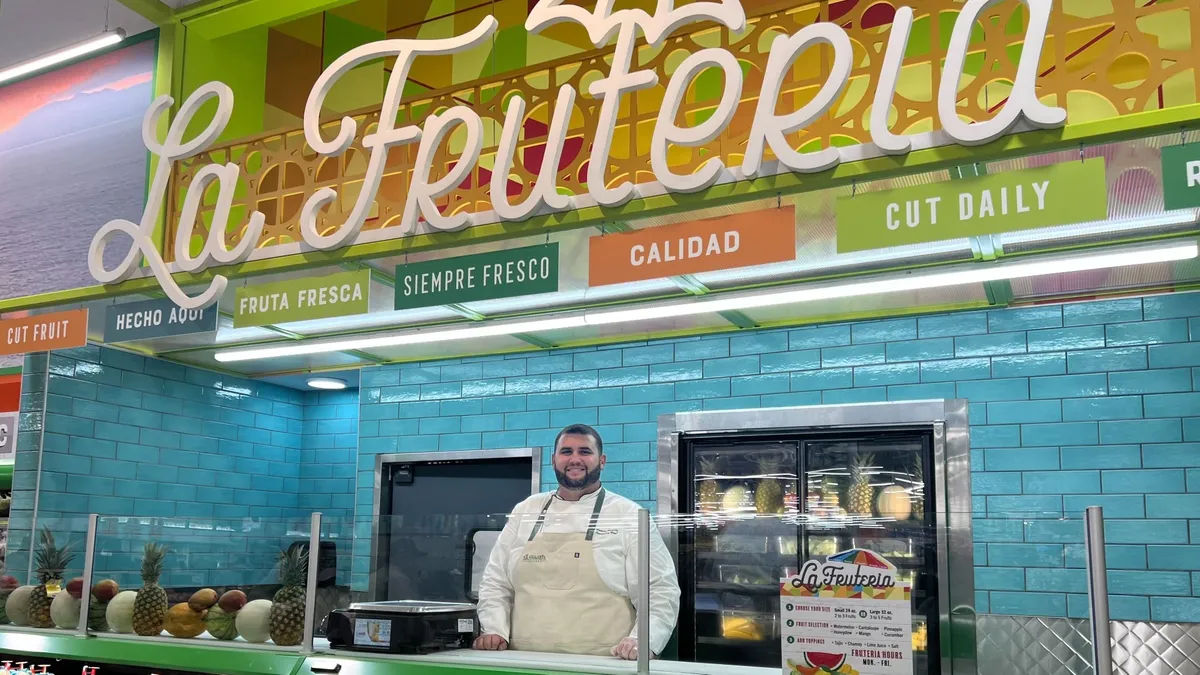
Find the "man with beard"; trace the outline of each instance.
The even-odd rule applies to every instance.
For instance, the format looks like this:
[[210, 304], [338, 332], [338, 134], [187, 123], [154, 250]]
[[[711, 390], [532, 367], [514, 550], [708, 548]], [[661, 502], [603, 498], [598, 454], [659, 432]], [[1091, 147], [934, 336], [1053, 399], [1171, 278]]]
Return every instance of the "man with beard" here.
[[[556, 438], [552, 464], [560, 487], [556, 491], [536, 495], [518, 504], [493, 549], [479, 587], [478, 615], [482, 632], [473, 645], [478, 650], [514, 650], [611, 656], [635, 661], [638, 651], [636, 621], [638, 591], [636, 514], [640, 506], [601, 487], [600, 475], [607, 462], [599, 434], [590, 426], [575, 423], [563, 429]], [[661, 653], [673, 632], [678, 615], [680, 594], [675, 568], [661, 536], [653, 529], [650, 538], [650, 606], [646, 615], [650, 623], [651, 655]]]

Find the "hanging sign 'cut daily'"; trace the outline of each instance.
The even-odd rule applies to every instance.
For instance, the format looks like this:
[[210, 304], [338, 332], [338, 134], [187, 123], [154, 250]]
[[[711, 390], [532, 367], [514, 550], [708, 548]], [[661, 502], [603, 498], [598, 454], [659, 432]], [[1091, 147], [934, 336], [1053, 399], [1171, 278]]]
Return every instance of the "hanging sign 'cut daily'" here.
[[[681, 61], [666, 84], [650, 141], [648, 163], [656, 183], [609, 182], [607, 174], [618, 115], [627, 97], [658, 85], [658, 73], [635, 66], [639, 33], [654, 48], [684, 26], [709, 22], [735, 32], [746, 28], [745, 10], [739, 0], [705, 0], [676, 7], [674, 0], [659, 0], [654, 11], [615, 8], [612, 0], [597, 2], [593, 10], [555, 0], [539, 0], [530, 11], [524, 27], [533, 34], [561, 22], [579, 23], [597, 49], [616, 39], [609, 73], [591, 83], [586, 93], [599, 101], [588, 163], [586, 195], [568, 196], [558, 190], [557, 171], [578, 93], [568, 84], [560, 88], [549, 127], [544, 158], [531, 195], [519, 205], [509, 202], [507, 187], [527, 104], [519, 94], [510, 98], [491, 174], [491, 215], [442, 212], [437, 203], [464, 182], [480, 161], [486, 130], [480, 114], [465, 104], [425, 117], [422, 125], [394, 126], [412, 62], [422, 56], [444, 57], [489, 44], [500, 23], [490, 14], [463, 35], [432, 39], [390, 39], [357, 46], [335, 59], [318, 78], [307, 99], [303, 119], [305, 142], [320, 156], [341, 156], [355, 140], [359, 122], [343, 116], [332, 139], [325, 136], [332, 126], [319, 119], [327, 96], [341, 78], [371, 60], [394, 59], [376, 128], [361, 140], [368, 164], [347, 218], [331, 230], [318, 222], [321, 211], [332, 201], [347, 198], [331, 186], [314, 191], [300, 208], [299, 229], [303, 244], [327, 252], [356, 242], [373, 207], [393, 147], [416, 143], [416, 159], [396, 233], [413, 234], [422, 219], [431, 231], [453, 231], [490, 221], [515, 220], [593, 205], [616, 207], [636, 197], [667, 192], [696, 192], [714, 185], [787, 172], [814, 173], [832, 169], [845, 158], [908, 153], [914, 148], [947, 144], [982, 145], [1010, 131], [1020, 120], [1037, 129], [1063, 126], [1067, 110], [1040, 102], [1035, 88], [1053, 0], [1025, 0], [1026, 26], [1017, 72], [1006, 100], [988, 121], [966, 122], [958, 116], [959, 87], [974, 26], [994, 0], [966, 0], [955, 19], [945, 49], [936, 96], [940, 132], [912, 135], [892, 132], [887, 124], [915, 17], [911, 7], [897, 7], [874, 90], [868, 146], [799, 152], [788, 139], [826, 114], [847, 89], [855, 61], [853, 44], [845, 29], [834, 22], [815, 22], [790, 35], [778, 34], [772, 43], [741, 165], [729, 166], [715, 156], [694, 172], [674, 173], [668, 160], [670, 147], [701, 147], [719, 136], [737, 114], [745, 77], [736, 55], [717, 46], [698, 50]], [[264, 214], [252, 212], [236, 247], [227, 247], [224, 233], [239, 228], [229, 222], [240, 169], [236, 164], [210, 164], [195, 175], [178, 214], [174, 269], [168, 267], [153, 241], [157, 220], [174, 162], [202, 153], [222, 134], [233, 113], [233, 93], [228, 86], [214, 81], [199, 87], [180, 105], [163, 141], [159, 141], [158, 124], [176, 102], [168, 95], [155, 99], [143, 120], [143, 136], [151, 153], [160, 157], [140, 224], [117, 218], [97, 231], [88, 253], [92, 276], [104, 285], [130, 278], [142, 256], [167, 295], [182, 307], [196, 309], [213, 304], [225, 289], [227, 278], [215, 274], [208, 287], [195, 296], [186, 295], [170, 274], [244, 262], [253, 253], [264, 225]], [[779, 111], [785, 81], [797, 61], [819, 45], [832, 48], [827, 79], [799, 109]], [[718, 104], [704, 121], [690, 128], [677, 126], [678, 109], [698, 77], [715, 68], [723, 71], [724, 86]], [[218, 192], [207, 239], [198, 254], [191, 250], [191, 236], [202, 198], [214, 182]], [[444, 177], [431, 180], [433, 158], [453, 134], [461, 151]], [[134, 240], [122, 263], [109, 270], [104, 263], [105, 247], [124, 235]], [[202, 106], [215, 98], [215, 114], [201, 132], [185, 140], [185, 129], [203, 126], [194, 118]], [[768, 149], [778, 161], [766, 161]]]
[[109, 306], [106, 313], [103, 339], [105, 343], [114, 343], [217, 331], [218, 312], [216, 307], [190, 310], [181, 308], [168, 298]]
[[789, 206], [607, 235], [594, 236], [589, 239], [589, 286], [595, 286], [644, 280], [793, 260], [796, 246], [794, 206]]
[[1163, 147], [1161, 153], [1164, 206], [1166, 210], [1200, 207], [1200, 143]]
[[0, 355], [9, 355], [81, 347], [87, 344], [88, 309], [80, 309], [0, 321]]
[[553, 292], [558, 291], [559, 249], [557, 242], [549, 244], [399, 265], [396, 269], [395, 282], [395, 306], [397, 310]]
[[365, 269], [318, 277], [293, 279], [265, 284], [237, 288], [233, 320], [235, 328], [278, 324], [361, 314], [369, 312], [370, 270]]
[[954, 180], [839, 198], [837, 202], [837, 251], [841, 253], [1102, 220], [1107, 217], [1107, 193], [1104, 159], [1096, 158], [961, 180]]

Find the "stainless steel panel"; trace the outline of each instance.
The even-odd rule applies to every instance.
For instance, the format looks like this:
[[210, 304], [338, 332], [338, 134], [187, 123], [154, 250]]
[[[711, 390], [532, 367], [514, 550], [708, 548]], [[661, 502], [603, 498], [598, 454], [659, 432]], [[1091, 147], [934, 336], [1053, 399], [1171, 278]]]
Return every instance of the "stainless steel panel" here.
[[[984, 614], [977, 617], [980, 638], [978, 651], [979, 675], [1093, 675], [1088, 620]], [[1200, 624], [1190, 624], [1114, 621], [1110, 623], [1113, 671], [1116, 675], [1197, 675], [1200, 671]]]
[[979, 638], [977, 657], [979, 675], [1092, 675], [1089, 632], [1086, 620], [1040, 617], [996, 615], [983, 614], [978, 617], [977, 624]]
[[1121, 675], [1195, 675], [1200, 673], [1200, 624], [1129, 622], [1116, 621], [1111, 623], [1113, 650], [1114, 673]]
[[662, 417], [674, 417], [676, 430], [683, 433], [694, 433], [782, 428], [829, 428], [845, 426], [861, 427], [924, 424], [945, 420], [946, 402], [942, 400], [923, 400], [923, 401], [810, 406], [678, 413], [672, 416], [660, 416], [660, 442]]

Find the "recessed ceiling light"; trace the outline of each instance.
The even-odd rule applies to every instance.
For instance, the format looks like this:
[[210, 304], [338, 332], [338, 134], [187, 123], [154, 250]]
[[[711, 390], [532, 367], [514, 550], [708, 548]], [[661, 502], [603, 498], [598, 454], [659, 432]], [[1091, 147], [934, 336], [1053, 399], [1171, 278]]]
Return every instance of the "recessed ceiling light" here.
[[307, 380], [307, 384], [310, 388], [324, 390], [340, 390], [348, 388], [347, 381], [334, 378], [311, 378]]

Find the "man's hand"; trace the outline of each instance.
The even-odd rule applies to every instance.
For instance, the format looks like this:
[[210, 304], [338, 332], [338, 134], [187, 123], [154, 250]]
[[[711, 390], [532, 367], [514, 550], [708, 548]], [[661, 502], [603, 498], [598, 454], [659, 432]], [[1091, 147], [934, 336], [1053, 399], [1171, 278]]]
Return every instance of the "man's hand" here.
[[483, 634], [476, 638], [473, 644], [473, 649], [477, 650], [492, 651], [503, 651], [508, 649], [508, 643], [505, 639], [498, 635], [492, 634]]
[[[623, 660], [632, 661], [637, 660], [638, 656], [638, 642], [636, 638], [625, 637], [617, 645], [612, 648], [611, 654]], [[654, 660], [655, 656], [652, 652], [650, 658]]]

